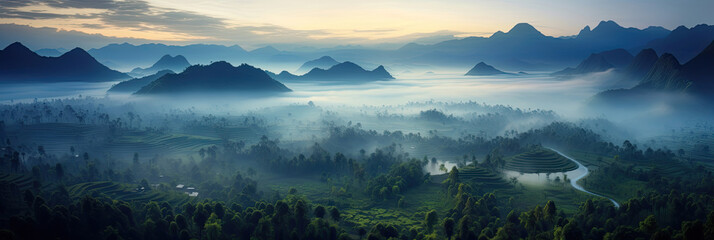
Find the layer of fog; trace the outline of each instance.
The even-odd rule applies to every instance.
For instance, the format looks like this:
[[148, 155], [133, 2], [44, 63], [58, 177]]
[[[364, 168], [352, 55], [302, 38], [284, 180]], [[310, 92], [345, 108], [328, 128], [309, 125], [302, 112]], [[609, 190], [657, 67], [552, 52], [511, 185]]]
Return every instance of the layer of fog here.
[[[505, 127], [497, 131], [497, 136], [511, 130], [521, 132], [545, 125], [554, 120], [571, 121], [601, 134], [606, 140], [618, 143], [625, 140], [651, 139], [671, 132], [693, 122], [701, 122], [702, 117], [672, 116], [682, 112], [674, 108], [685, 105], [689, 100], [674, 96], [657, 96], [656, 104], [639, 105], [628, 103], [621, 104], [635, 107], [597, 108], [587, 106], [593, 95], [607, 89], [632, 87], [636, 82], [615, 81], [612, 71], [568, 79], [555, 78], [545, 73], [480, 77], [464, 76], [459, 72], [430, 73], [408, 73], [395, 76], [396, 80], [368, 82], [357, 84], [343, 84], [311, 82], [284, 82], [293, 92], [272, 96], [243, 93], [224, 95], [216, 94], [170, 97], [150, 97], [125, 94], [107, 94], [105, 90], [115, 83], [59, 83], [37, 84], [3, 84], [0, 88], [0, 102], [6, 103], [81, 96], [91, 96], [116, 105], [127, 104], [134, 112], [160, 116], [166, 113], [184, 111], [199, 115], [234, 116], [250, 115], [265, 118], [280, 138], [296, 141], [312, 140], [321, 137], [320, 133], [325, 131], [323, 122], [333, 122], [337, 124], [360, 123], [366, 130], [416, 132], [426, 135], [430, 130], [439, 130], [439, 124], [425, 124], [413, 121], [394, 121], [387, 116], [414, 116], [423, 111], [434, 109], [465, 121], [481, 114], [488, 114], [490, 110], [470, 107], [458, 108], [443, 103], [457, 103], [470, 102], [509, 107], [527, 112], [538, 109], [555, 112], [557, 119], [525, 118], [509, 121]], [[477, 129], [456, 129], [449, 137], [457, 137], [464, 134], [478, 134]], [[445, 126], [441, 132], [450, 131]], [[420, 105], [409, 105], [416, 102]]]

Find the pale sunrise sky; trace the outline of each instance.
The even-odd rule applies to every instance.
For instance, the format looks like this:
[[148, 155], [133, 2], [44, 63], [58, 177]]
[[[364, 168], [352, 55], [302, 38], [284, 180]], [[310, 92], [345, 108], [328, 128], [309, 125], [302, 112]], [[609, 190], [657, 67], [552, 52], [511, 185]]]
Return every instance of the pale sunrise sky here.
[[234, 43], [248, 46], [275, 43], [298, 43], [316, 42], [338, 44], [365, 44], [385, 42], [407, 42], [413, 39], [438, 35], [473, 36], [487, 36], [498, 30], [506, 31], [519, 22], [529, 22], [546, 35], [557, 36], [574, 35], [587, 24], [593, 27], [601, 20], [613, 20], [626, 27], [662, 26], [669, 29], [682, 25], [689, 27], [702, 23], [714, 24], [714, 1], [702, 0], [667, 1], [659, 0], [600, 1], [568, 0], [539, 1], [533, 0], [411, 0], [407, 1], [393, 0], [338, 0], [328, 1], [306, 0], [268, 0], [256, 1], [234, 0], [77, 0], [0, 0], [0, 23], [27, 25], [34, 27], [48, 27], [114, 37], [146, 39], [161, 42], [203, 42]]

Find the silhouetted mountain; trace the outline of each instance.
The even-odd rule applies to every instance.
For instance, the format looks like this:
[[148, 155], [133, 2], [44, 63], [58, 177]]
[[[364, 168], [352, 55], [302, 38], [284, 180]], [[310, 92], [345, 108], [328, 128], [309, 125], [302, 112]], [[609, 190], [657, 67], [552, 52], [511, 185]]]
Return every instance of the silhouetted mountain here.
[[327, 56], [324, 56], [320, 58], [306, 62], [302, 65], [300, 67], [297, 71], [298, 72], [303, 72], [301, 73], [307, 72], [315, 68], [326, 69], [328, 69], [333, 66], [338, 64], [340, 63], [331, 57]]
[[656, 62], [644, 77], [638, 85], [630, 89], [611, 90], [600, 93], [594, 97], [596, 101], [601, 102], [615, 101], [625, 99], [632, 100], [645, 95], [649, 92], [655, 91], [685, 93], [691, 94], [711, 100], [714, 100], [714, 82], [711, 77], [714, 76], [714, 41], [691, 60], [682, 66], [673, 54], [666, 53], [660, 56]]
[[471, 76], [487, 76], [505, 74], [511, 74], [499, 70], [490, 65], [487, 64], [483, 62], [480, 62], [477, 64], [464, 75]]
[[134, 94], [174, 94], [179, 93], [234, 92], [248, 91], [253, 92], [289, 92], [291, 90], [281, 83], [273, 79], [262, 70], [246, 64], [235, 67], [224, 61], [220, 61], [207, 65], [197, 65], [191, 66], [179, 74], [167, 74], [150, 83], [139, 90]]
[[644, 49], [637, 54], [627, 67], [622, 70], [623, 76], [632, 79], [639, 80], [643, 78], [655, 64], [659, 57], [653, 49]]
[[664, 53], [657, 61], [651, 69], [634, 89], [647, 89], [682, 91], [690, 86], [690, 82], [685, 80], [681, 75], [680, 70], [682, 67], [678, 60], [672, 55], [668, 53]]
[[531, 25], [527, 23], [518, 23], [510, 30], [506, 33], [499, 31], [493, 34], [490, 38], [497, 39], [531, 39], [544, 38], [545, 36], [539, 31]]
[[47, 82], [77, 81], [84, 82], [96, 82], [121, 80], [131, 78], [127, 75], [110, 69], [98, 62], [86, 52], [80, 48], [76, 48], [58, 57], [43, 57], [30, 50], [19, 42], [16, 42], [8, 46], [0, 52], [0, 80], [5, 81], [24, 81]]
[[173, 74], [174, 72], [170, 70], [162, 70], [154, 74], [139, 78], [133, 78], [133, 79], [121, 82], [111, 87], [107, 92], [124, 92], [133, 93], [139, 90], [143, 87], [163, 76], [167, 74]]
[[297, 76], [284, 71], [277, 75], [276, 76], [277, 79], [282, 81], [297, 80], [320, 81], [373, 81], [393, 79], [390, 73], [387, 72], [385, 68], [381, 65], [371, 71], [366, 70], [354, 63], [347, 61], [333, 66], [326, 70], [318, 68], [314, 68], [309, 72], [303, 75]]
[[170, 70], [174, 72], [180, 72], [182, 71], [191, 64], [186, 60], [186, 58], [181, 55], [177, 55], [173, 57], [167, 54], [162, 57], [155, 63], [151, 67], [147, 68], [136, 68], [132, 70], [130, 74], [137, 76], [142, 76], [151, 75], [156, 73], [162, 70]]
[[640, 47], [646, 44], [650, 41], [654, 39], [662, 38], [668, 35], [670, 31], [661, 27], [649, 27], [641, 30], [636, 28], [625, 28], [610, 20], [611, 21], [602, 21], [592, 30], [587, 26], [576, 36], [575, 40], [593, 49], [608, 49], [621, 48], [628, 49]]
[[[670, 31], [660, 27], [651, 27], [644, 29], [624, 28], [611, 21], [603, 21], [593, 30], [586, 26], [577, 37], [563, 38], [557, 38], [545, 36], [529, 24], [523, 23], [518, 24], [506, 33], [500, 31], [487, 38], [481, 37], [471, 37], [455, 40], [446, 41], [431, 45], [413, 44], [408, 44], [392, 53], [385, 53], [379, 57], [384, 58], [391, 58], [406, 59], [400, 61], [415, 64], [425, 64], [438, 66], [461, 67], [473, 59], [479, 59], [502, 68], [524, 70], [549, 70], [560, 68], [580, 62], [594, 52], [600, 52], [612, 49], [633, 49], [643, 46], [649, 41], [666, 36]], [[331, 56], [339, 56], [332, 53]]]
[[611, 21], [606, 21], [598, 25], [595, 29], [585, 28], [578, 36], [565, 38], [546, 36], [527, 23], [519, 23], [509, 30], [495, 33], [489, 37], [470, 37], [439, 42], [434, 44], [410, 43], [396, 50], [369, 49], [358, 46], [347, 46], [325, 49], [316, 49], [301, 51], [281, 51], [270, 46], [256, 49], [248, 52], [237, 46], [230, 47], [215, 45], [168, 46], [161, 44], [147, 44], [136, 46], [129, 44], [114, 44], [98, 49], [88, 51], [102, 63], [127, 70], [135, 66], [147, 66], [153, 64], [147, 59], [157, 59], [164, 54], [183, 55], [194, 63], [207, 63], [219, 59], [231, 62], [248, 62], [265, 66], [278, 67], [277, 63], [294, 63], [299, 65], [316, 56], [330, 56], [336, 59], [350, 59], [356, 62], [364, 63], [377, 62], [398, 65], [471, 68], [473, 59], [478, 59], [506, 70], [520, 71], [531, 70], [552, 70], [574, 65], [588, 57], [591, 53], [620, 48], [638, 51], [649, 41], [666, 36], [669, 31], [660, 27], [652, 27], [644, 29], [624, 28]]
[[565, 76], [600, 72], [615, 68], [621, 68], [626, 66], [635, 58], [630, 53], [623, 49], [617, 49], [613, 50], [592, 54], [575, 68], [567, 68], [558, 72], [553, 73], [553, 75], [560, 76]]
[[672, 31], [670, 34], [663, 38], [652, 40], [646, 46], [646, 48], [651, 48], [661, 53], [671, 53], [678, 59], [683, 62], [689, 61], [709, 45], [714, 39], [714, 25], [701, 24], [692, 28], [688, 28], [681, 26]]
[[153, 64], [153, 59], [159, 59], [166, 54], [175, 55], [181, 55], [191, 60], [195, 63], [208, 63], [220, 59], [231, 61], [245, 60], [247, 52], [238, 45], [229, 46], [217, 45], [195, 44], [191, 45], [181, 46], [158, 44], [149, 44], [135, 45], [124, 43], [122, 44], [111, 44], [101, 48], [95, 49], [90, 49], [88, 52], [102, 62], [107, 62], [123, 68], [138, 66], [145, 66]]
[[37, 50], [34, 52], [41, 56], [50, 57], [58, 57], [62, 55], [65, 51], [61, 51], [57, 49], [54, 49], [45, 48]]
[[682, 72], [685, 78], [693, 82], [689, 89], [693, 92], [706, 94], [714, 98], [711, 94], [714, 93], [714, 40], [704, 50], [682, 67]]
[[258, 48], [251, 51], [249, 52], [252, 54], [267, 56], [270, 56], [280, 54], [281, 52], [277, 49], [271, 46], [266, 46], [264, 47]]

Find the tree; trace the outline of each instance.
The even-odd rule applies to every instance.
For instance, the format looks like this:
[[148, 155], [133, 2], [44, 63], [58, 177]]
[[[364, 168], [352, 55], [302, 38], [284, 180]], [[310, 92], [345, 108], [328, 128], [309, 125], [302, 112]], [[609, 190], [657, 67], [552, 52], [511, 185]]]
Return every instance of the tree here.
[[314, 213], [314, 215], [319, 218], [324, 218], [326, 211], [324, 207], [320, 205], [319, 205], [315, 208]]
[[20, 153], [16, 151], [14, 153], [13, 151], [13, 156], [11, 159], [11, 167], [13, 171], [14, 172], [18, 172], [20, 164]]
[[139, 156], [137, 152], [135, 152], [133, 156], [133, 164], [135, 165], [139, 165]]
[[428, 230], [431, 231], [433, 228], [435, 224], [436, 226], [438, 219], [437, 213], [435, 210], [431, 210], [426, 214], [424, 223]]
[[339, 211], [336, 207], [332, 206], [334, 207], [330, 207], [330, 215], [333, 220], [337, 222], [339, 222], [341, 219], [341, 215]]
[[46, 154], [44, 147], [41, 145], [39, 145], [38, 148], [38, 152], [41, 156], [45, 156]]
[[650, 235], [654, 234], [657, 230], [658, 229], [658, 225], [657, 223], [654, 215], [649, 215], [647, 218], [639, 223], [639, 231], [640, 231], [649, 235]]
[[446, 234], [447, 238], [447, 239], [451, 239], [452, 234], [453, 236], [455, 224], [454, 219], [450, 218], [446, 218], [443, 223], [444, 233]]
[[552, 221], [555, 216], [557, 211], [555, 203], [551, 200], [548, 200], [548, 201], [543, 209], [544, 215], [547, 220]]
[[364, 238], [363, 237], [366, 235], [366, 230], [362, 227], [361, 226], [358, 230], [358, 234], [360, 238], [360, 240]]
[[61, 181], [64, 175], [64, 170], [62, 165], [60, 164], [62, 163], [57, 163], [55, 167], [56, 178]]

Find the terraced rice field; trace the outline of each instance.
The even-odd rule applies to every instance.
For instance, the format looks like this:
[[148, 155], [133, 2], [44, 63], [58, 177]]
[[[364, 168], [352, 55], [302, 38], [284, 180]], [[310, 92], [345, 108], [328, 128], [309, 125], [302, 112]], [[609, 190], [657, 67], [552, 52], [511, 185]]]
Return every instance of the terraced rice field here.
[[42, 124], [37, 124], [9, 127], [7, 134], [13, 142], [32, 143], [43, 146], [48, 153], [68, 153], [70, 146], [79, 146], [101, 141], [100, 136], [105, 136], [109, 133], [109, 129], [105, 126], [84, 124], [62, 123], [44, 123]]
[[469, 181], [473, 183], [479, 184], [487, 188], [496, 188], [509, 187], [509, 185], [502, 177], [487, 170], [481, 167], [477, 167], [471, 165], [459, 169], [459, 179], [462, 181]]
[[221, 143], [221, 140], [214, 138], [189, 135], [175, 134], [133, 134], [120, 137], [107, 144], [103, 147], [114, 155], [130, 155], [136, 152], [143, 154], [160, 154], [171, 153], [175, 154], [196, 152], [202, 147], [213, 145]]
[[32, 188], [33, 180], [31, 176], [27, 175], [22, 175], [12, 174], [2, 173], [4, 174], [0, 174], [0, 182], [15, 183], [21, 191]]
[[182, 205], [190, 200], [190, 197], [180, 192], [176, 192], [153, 190], [142, 192], [136, 192], [133, 186], [111, 182], [87, 182], [74, 185], [69, 187], [68, 190], [72, 197], [81, 197], [86, 195], [95, 196], [101, 196], [103, 195], [115, 199], [130, 202], [134, 201], [145, 202], [153, 201], [160, 202], [165, 201], [178, 206]]
[[[218, 144], [222, 142], [219, 138], [206, 136], [181, 134], [163, 134], [140, 131], [130, 131], [122, 132], [122, 135], [112, 138], [109, 129], [105, 126], [80, 124], [56, 123], [49, 123], [45, 124], [37, 124], [13, 127], [7, 134], [13, 142], [30, 143], [43, 146], [48, 153], [55, 154], [64, 154], [69, 152], [70, 146], [98, 148], [104, 149], [113, 156], [122, 157], [131, 157], [135, 151], [146, 157], [157, 154], [175, 154], [196, 153], [200, 148]], [[256, 135], [245, 133], [251, 136]]]
[[539, 149], [517, 155], [507, 160], [505, 167], [505, 169], [524, 173], [550, 173], [565, 172], [577, 169], [577, 165], [571, 161], [550, 150], [544, 149]]

